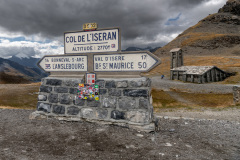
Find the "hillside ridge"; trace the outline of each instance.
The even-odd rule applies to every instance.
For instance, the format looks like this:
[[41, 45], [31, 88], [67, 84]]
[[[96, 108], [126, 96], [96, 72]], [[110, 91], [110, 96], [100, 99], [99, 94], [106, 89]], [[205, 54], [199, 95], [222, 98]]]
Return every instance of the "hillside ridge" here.
[[173, 40], [169, 43], [163, 47], [154, 52], [158, 56], [167, 55], [172, 48], [183, 48], [184, 54], [189, 55], [240, 55], [240, 45], [239, 47], [240, 41], [240, 0], [229, 0], [223, 7], [219, 9], [218, 13], [211, 14], [198, 22], [197, 24], [189, 28], [179, 35]]

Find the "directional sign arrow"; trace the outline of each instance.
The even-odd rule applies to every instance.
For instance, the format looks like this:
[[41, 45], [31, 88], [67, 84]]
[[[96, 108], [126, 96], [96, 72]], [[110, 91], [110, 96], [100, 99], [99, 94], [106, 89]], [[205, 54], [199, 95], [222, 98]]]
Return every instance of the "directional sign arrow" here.
[[95, 54], [93, 58], [94, 64], [94, 72], [148, 72], [155, 67], [160, 64], [160, 59], [151, 53], [152, 52], [145, 51], [141, 52], [122, 52], [115, 54], [104, 54], [98, 55], [100, 54]]
[[88, 69], [87, 60], [88, 60], [86, 55], [84, 56], [75, 55], [71, 56], [61, 55], [63, 56], [57, 55], [48, 55], [46, 56], [45, 56], [38, 62], [38, 66], [42, 69], [47, 72], [62, 71], [87, 71]]

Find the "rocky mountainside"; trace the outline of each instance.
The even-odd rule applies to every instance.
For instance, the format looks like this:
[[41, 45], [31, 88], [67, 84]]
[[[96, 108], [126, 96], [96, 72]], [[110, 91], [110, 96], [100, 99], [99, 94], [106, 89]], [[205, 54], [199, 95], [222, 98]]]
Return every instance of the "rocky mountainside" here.
[[147, 51], [145, 50], [152, 52], [154, 52], [158, 49], [162, 47], [154, 47], [156, 48], [148, 47], [144, 48], [134, 47], [129, 47], [125, 50], [122, 51]]
[[163, 47], [154, 52], [158, 56], [167, 55], [172, 48], [183, 48], [184, 54], [189, 55], [240, 55], [240, 0], [228, 0], [224, 6], [219, 9], [218, 13], [212, 14], [208, 16], [200, 21], [195, 25], [191, 27], [186, 30], [172, 41]]
[[36, 58], [28, 57], [20, 58], [16, 56], [12, 56], [12, 57], [8, 59], [15, 62], [16, 62], [21, 65], [33, 68], [38, 68], [37, 63], [40, 59], [41, 58]]
[[40, 69], [36, 68], [32, 68], [24, 66], [12, 61], [6, 59], [0, 58], [0, 83], [26, 83], [32, 81], [40, 81], [43, 76], [44, 78], [45, 74], [40, 71]]

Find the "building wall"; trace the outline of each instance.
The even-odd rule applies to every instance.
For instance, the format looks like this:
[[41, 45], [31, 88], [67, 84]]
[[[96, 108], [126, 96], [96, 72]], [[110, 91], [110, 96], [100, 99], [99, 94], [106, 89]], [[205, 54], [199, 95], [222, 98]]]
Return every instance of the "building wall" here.
[[171, 69], [178, 67], [184, 66], [183, 65], [183, 57], [182, 50], [181, 50], [177, 52], [171, 52]]
[[185, 82], [202, 83], [214, 82], [223, 81], [227, 76], [228, 75], [224, 72], [216, 68], [213, 68], [202, 75], [188, 74], [184, 74], [184, 72], [182, 71], [172, 71], [171, 69], [171, 75], [170, 79], [173, 80], [180, 80]]

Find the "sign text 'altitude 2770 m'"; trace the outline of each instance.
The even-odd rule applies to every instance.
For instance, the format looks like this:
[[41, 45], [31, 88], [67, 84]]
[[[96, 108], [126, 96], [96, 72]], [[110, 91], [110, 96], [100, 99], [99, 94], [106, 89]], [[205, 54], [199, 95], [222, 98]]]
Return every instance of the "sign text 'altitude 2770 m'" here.
[[114, 28], [112, 29], [98, 30], [83, 32], [85, 31], [69, 32], [65, 32], [64, 35], [64, 44], [65, 52], [66, 54], [71, 53], [87, 53], [92, 52], [90, 53], [101, 52], [110, 52], [119, 51], [120, 49], [120, 44], [119, 28]]

